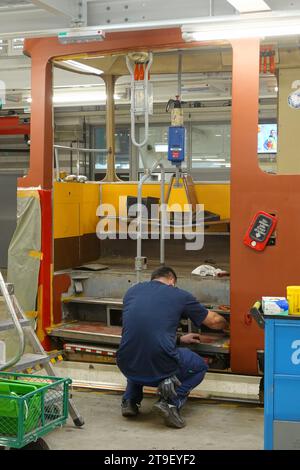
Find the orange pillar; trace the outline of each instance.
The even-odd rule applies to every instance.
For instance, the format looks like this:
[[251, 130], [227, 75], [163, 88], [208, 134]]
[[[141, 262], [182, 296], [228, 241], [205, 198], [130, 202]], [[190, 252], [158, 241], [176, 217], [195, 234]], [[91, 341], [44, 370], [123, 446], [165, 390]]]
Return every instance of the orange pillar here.
[[38, 306], [38, 332], [43, 345], [48, 350], [50, 346], [50, 342], [45, 333], [46, 328], [51, 325], [52, 307], [52, 273], [53, 261], [52, 238], [52, 197], [53, 175], [53, 126], [52, 122], [53, 118], [52, 103], [52, 63], [48, 61], [42, 56], [37, 54], [32, 54], [31, 101], [31, 135], [30, 158], [30, 166], [28, 175], [18, 180], [18, 187], [35, 187], [42, 188], [39, 190], [41, 209], [41, 246], [42, 256], [39, 275]]
[[31, 135], [30, 158], [30, 167], [28, 175], [23, 178], [19, 178], [18, 187], [36, 187], [40, 186], [43, 189], [52, 189], [53, 167], [53, 125], [52, 96], [52, 64], [50, 61], [46, 62], [44, 57], [33, 53], [32, 58], [31, 93]]

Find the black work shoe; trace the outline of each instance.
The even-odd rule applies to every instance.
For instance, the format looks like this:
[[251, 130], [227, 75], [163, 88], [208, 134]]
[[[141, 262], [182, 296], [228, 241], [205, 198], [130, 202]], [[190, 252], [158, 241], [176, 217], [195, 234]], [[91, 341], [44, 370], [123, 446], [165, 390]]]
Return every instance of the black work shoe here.
[[132, 417], [137, 415], [139, 411], [138, 406], [134, 401], [130, 400], [123, 400], [121, 406], [122, 415], [125, 417]]
[[168, 417], [169, 415], [169, 409], [167, 401], [163, 400], [165, 399], [160, 399], [153, 405], [153, 409], [156, 413], [157, 411], [159, 415], [163, 417]]
[[186, 423], [185, 422], [181, 416], [179, 411], [175, 405], [168, 404], [165, 400], [161, 399], [153, 405], [153, 409], [162, 417], [164, 418], [165, 425], [170, 427], [177, 428], [181, 428], [185, 427]]

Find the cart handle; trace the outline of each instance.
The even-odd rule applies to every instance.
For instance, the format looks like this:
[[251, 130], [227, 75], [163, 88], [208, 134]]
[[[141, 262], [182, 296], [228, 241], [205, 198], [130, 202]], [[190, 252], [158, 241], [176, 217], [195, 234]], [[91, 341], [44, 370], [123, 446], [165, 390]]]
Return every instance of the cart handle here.
[[261, 329], [264, 329], [265, 327], [265, 321], [261, 307], [261, 302], [259, 301], [257, 301], [253, 306], [250, 311], [250, 315], [256, 322]]

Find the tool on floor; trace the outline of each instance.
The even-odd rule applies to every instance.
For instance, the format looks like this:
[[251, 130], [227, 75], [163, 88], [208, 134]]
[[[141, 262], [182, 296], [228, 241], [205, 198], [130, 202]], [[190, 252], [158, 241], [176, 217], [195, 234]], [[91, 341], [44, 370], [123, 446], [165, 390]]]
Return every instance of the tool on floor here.
[[[7, 305], [11, 320], [4, 320], [0, 321], [0, 332], [16, 329], [19, 337], [18, 348], [16, 356], [8, 362], [0, 365], [0, 371], [9, 370], [9, 372], [20, 372], [29, 370], [35, 367], [45, 370], [47, 374], [53, 378], [56, 374], [51, 362], [51, 357], [45, 351], [33, 329], [30, 321], [25, 316], [16, 298], [12, 284], [6, 284], [0, 271], [0, 291]], [[84, 420], [76, 408], [72, 400], [69, 399], [68, 404], [69, 412], [75, 425], [79, 427], [83, 426]], [[25, 337], [28, 343], [33, 349], [33, 353], [24, 353], [25, 347]]]

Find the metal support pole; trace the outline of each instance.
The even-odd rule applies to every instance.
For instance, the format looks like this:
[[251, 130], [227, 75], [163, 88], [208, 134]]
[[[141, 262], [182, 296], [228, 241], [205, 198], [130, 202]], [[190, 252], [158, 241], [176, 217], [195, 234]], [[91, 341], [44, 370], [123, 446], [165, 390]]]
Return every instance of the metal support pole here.
[[150, 169], [145, 170], [145, 173], [140, 181], [139, 180], [138, 186], [137, 209], [137, 222], [138, 226], [137, 237], [137, 255], [135, 259], [136, 281], [140, 283], [141, 277], [141, 272], [143, 268], [142, 263], [143, 259], [142, 258], [142, 190], [144, 182], [151, 176], [154, 170], [158, 167], [160, 163], [161, 158], [156, 161]]
[[115, 167], [115, 102], [114, 98], [115, 86], [116, 77], [111, 75], [104, 75], [103, 78], [105, 82], [107, 99], [106, 97], [106, 143], [108, 149], [107, 160], [107, 170], [105, 178], [102, 180], [108, 182], [121, 181], [116, 174]]
[[175, 172], [176, 178], [175, 182], [174, 187], [178, 188], [181, 187], [180, 180], [181, 171], [181, 167], [178, 165], [176, 165], [176, 166]]
[[166, 213], [165, 194], [165, 171], [164, 167], [162, 163], [161, 162], [158, 166], [160, 167], [161, 171], [161, 200], [160, 221], [160, 264], [163, 265], [165, 264], [165, 229], [166, 221], [165, 217]]
[[58, 153], [58, 149], [56, 148], [54, 148], [55, 161], [56, 171], [56, 179], [58, 182], [60, 178], [59, 174], [60, 175], [59, 158]]
[[179, 51], [178, 56], [178, 91], [177, 93], [180, 99], [181, 96], [182, 84], [182, 51]]
[[80, 158], [79, 147], [79, 143], [77, 143], [77, 150], [76, 148], [77, 152], [76, 151], [77, 155], [77, 165], [76, 163], [77, 176], [81, 175], [80, 174]]

